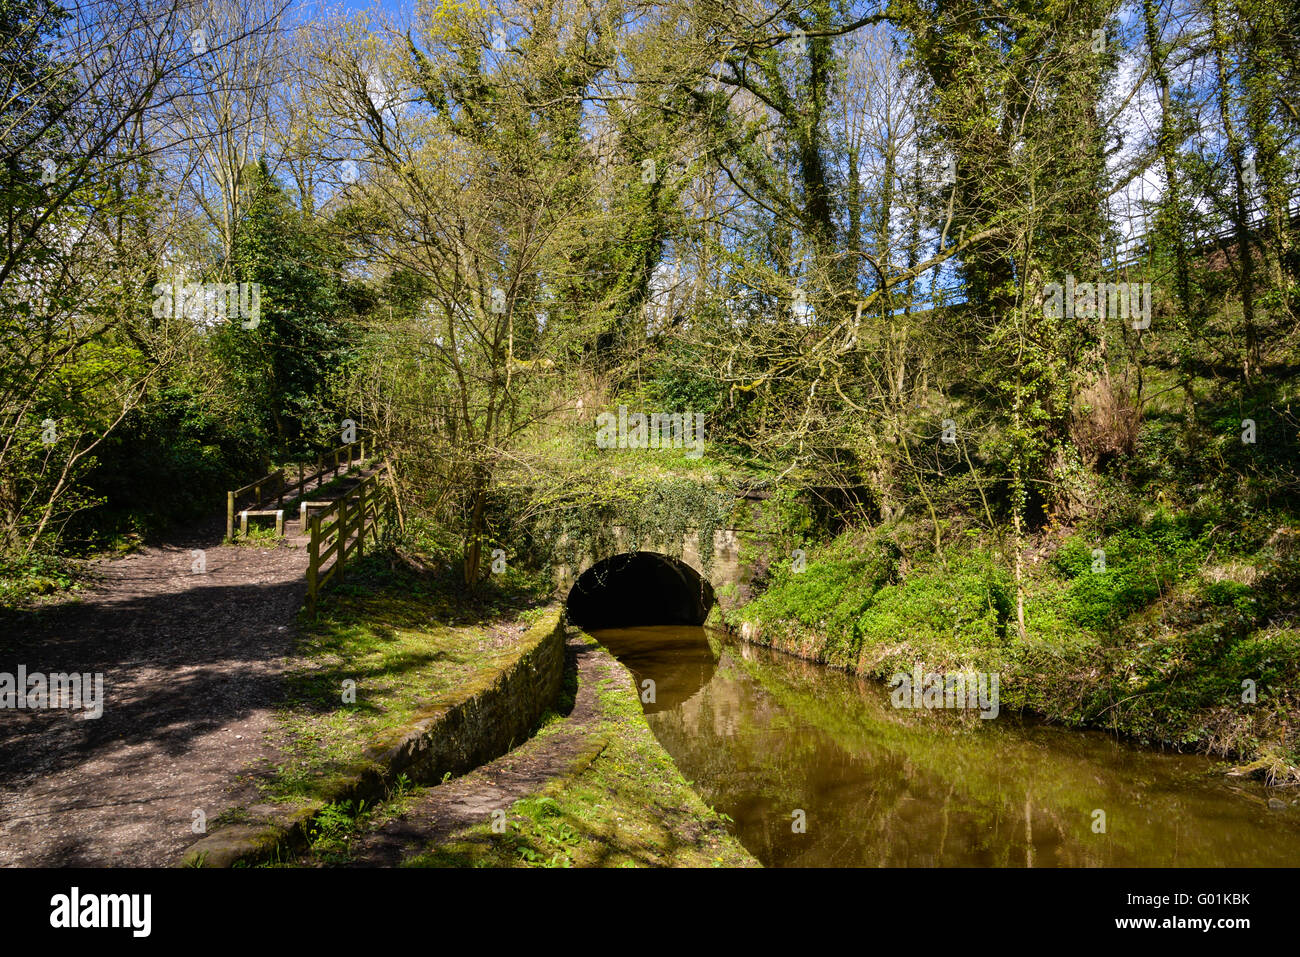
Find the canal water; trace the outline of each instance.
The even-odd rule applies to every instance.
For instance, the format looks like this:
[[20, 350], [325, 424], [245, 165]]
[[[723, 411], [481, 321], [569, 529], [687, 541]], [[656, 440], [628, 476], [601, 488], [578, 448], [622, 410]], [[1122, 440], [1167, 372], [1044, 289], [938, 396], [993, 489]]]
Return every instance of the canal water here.
[[654, 702], [642, 704], [653, 732], [706, 802], [731, 818], [735, 832], [746, 848], [767, 866], [1300, 866], [1300, 794], [1285, 790], [1286, 810], [1270, 810], [1263, 785], [1223, 776], [1222, 766], [1205, 757], [1137, 748], [1102, 733], [1054, 727], [1007, 714], [986, 721], [969, 712], [893, 708], [887, 686], [734, 640], [700, 627], [658, 626], [590, 632], [632, 671], [639, 687], [653, 680]]

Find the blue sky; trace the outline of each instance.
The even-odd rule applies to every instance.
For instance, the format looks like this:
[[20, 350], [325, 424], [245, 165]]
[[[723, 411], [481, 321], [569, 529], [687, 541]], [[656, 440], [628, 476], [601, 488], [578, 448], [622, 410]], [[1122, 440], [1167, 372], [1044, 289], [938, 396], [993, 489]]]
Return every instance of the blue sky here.
[[414, 10], [416, 0], [295, 0], [295, 4], [304, 14], [308, 14], [311, 10], [322, 8], [329, 9], [340, 7], [348, 12], [353, 13], [372, 9], [376, 7], [388, 13], [394, 13], [404, 11], [408, 13]]

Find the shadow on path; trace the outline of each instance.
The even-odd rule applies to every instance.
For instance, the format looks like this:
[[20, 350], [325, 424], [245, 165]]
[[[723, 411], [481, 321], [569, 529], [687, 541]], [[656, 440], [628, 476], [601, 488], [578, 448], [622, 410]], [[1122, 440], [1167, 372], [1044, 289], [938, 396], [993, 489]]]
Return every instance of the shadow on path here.
[[[95, 720], [71, 710], [0, 710], [0, 866], [169, 865], [198, 835], [190, 828], [197, 808], [210, 819], [229, 805], [247, 801], [253, 784], [239, 773], [276, 756], [263, 735], [271, 723], [304, 594], [305, 549], [284, 544], [271, 548], [222, 546], [220, 523], [197, 528], [171, 545], [92, 565], [96, 581], [79, 598], [7, 615], [0, 623], [0, 672], [16, 673], [19, 663], [30, 673], [95, 672], [103, 674], [103, 715]], [[206, 572], [193, 573], [191, 548], [205, 549]]]

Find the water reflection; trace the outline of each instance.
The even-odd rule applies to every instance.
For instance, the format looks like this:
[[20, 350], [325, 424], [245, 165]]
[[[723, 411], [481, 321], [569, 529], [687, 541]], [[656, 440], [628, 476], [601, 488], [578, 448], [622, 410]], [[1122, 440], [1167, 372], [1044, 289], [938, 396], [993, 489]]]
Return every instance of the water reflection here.
[[[1300, 806], [1270, 812], [1263, 786], [1224, 778], [1207, 757], [1140, 750], [1103, 735], [1022, 722], [1005, 713], [990, 722], [968, 713], [895, 710], [884, 686], [749, 645], [732, 643], [702, 628], [668, 626], [592, 632], [635, 674], [638, 685], [652, 679], [657, 700], [644, 706], [657, 737], [707, 801], [732, 817], [743, 844], [768, 866], [1295, 866], [1300, 863]], [[798, 809], [806, 814], [806, 833], [791, 829]], [[1097, 810], [1105, 813], [1105, 833], [1096, 833]]]

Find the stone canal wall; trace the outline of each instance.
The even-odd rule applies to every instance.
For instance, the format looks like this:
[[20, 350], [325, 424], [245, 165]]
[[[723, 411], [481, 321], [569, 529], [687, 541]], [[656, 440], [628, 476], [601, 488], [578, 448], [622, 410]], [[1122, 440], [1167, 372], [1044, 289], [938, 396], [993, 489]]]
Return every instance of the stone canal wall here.
[[403, 773], [414, 783], [436, 784], [447, 774], [462, 774], [514, 748], [525, 739], [557, 697], [562, 683], [565, 658], [564, 613], [559, 606], [550, 609], [526, 634], [514, 657], [473, 683], [431, 701], [407, 724], [373, 741], [360, 762], [328, 785], [323, 798], [289, 812], [265, 806], [249, 810], [253, 821], [226, 827], [200, 840], [185, 852], [182, 863], [188, 866], [221, 867], [260, 861], [305, 844], [312, 822], [326, 805], [352, 801], [381, 799]]

